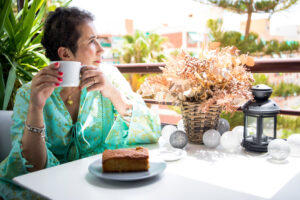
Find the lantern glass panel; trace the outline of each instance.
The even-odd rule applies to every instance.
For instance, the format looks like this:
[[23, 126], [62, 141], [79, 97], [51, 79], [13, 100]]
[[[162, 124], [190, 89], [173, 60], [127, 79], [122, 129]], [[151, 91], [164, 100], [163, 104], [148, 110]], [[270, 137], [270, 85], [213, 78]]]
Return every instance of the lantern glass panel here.
[[247, 133], [248, 137], [249, 135], [253, 136], [251, 135], [256, 135], [257, 125], [257, 117], [251, 116], [247, 116]]
[[274, 117], [267, 117], [263, 118], [263, 136], [273, 137], [274, 135]]

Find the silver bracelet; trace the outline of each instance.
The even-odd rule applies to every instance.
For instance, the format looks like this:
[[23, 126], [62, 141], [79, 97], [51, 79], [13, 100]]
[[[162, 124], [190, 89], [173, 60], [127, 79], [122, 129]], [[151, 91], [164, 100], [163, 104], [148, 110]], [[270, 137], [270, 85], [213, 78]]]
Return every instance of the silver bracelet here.
[[25, 128], [30, 132], [34, 133], [41, 134], [41, 137], [44, 138], [45, 138], [45, 128], [44, 127], [42, 128], [35, 127], [28, 125], [25, 123]]

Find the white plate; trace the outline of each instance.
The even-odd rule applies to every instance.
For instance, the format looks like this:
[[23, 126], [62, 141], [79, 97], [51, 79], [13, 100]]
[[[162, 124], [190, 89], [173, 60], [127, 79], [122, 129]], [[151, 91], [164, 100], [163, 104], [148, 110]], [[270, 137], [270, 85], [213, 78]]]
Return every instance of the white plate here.
[[150, 161], [149, 164], [150, 166], [148, 171], [138, 172], [109, 173], [103, 173], [102, 170], [102, 159], [99, 159], [90, 164], [88, 168], [90, 173], [95, 176], [102, 179], [118, 181], [133, 181], [140, 180], [152, 177], [157, 175], [161, 173], [165, 170], [166, 166], [166, 163], [162, 161]]
[[184, 157], [186, 156], [186, 151], [181, 149], [169, 148], [168, 148], [163, 147], [158, 150], [158, 157], [159, 157], [164, 160], [169, 162], [170, 161], [175, 161], [179, 160]]

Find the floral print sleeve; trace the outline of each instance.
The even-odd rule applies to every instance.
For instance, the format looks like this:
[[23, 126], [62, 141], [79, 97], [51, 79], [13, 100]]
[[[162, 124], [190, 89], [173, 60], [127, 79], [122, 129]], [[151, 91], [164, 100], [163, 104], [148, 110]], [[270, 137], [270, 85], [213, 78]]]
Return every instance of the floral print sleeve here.
[[[23, 88], [20, 88], [17, 93], [14, 108], [14, 110], [12, 118], [14, 122], [12, 127], [11, 127], [12, 149], [8, 157], [1, 163], [0, 168], [0, 173], [3, 177], [11, 179], [17, 175], [28, 173], [27, 169], [33, 167], [32, 165], [28, 164], [27, 160], [22, 156], [22, 152], [21, 141], [23, 135], [24, 127], [27, 115], [28, 105], [30, 94], [26, 92]], [[47, 147], [47, 167], [54, 166], [59, 164], [58, 161]], [[30, 85], [25, 85], [28, 86]], [[45, 144], [48, 145], [50, 144]]]
[[156, 143], [160, 136], [160, 121], [159, 116], [151, 111], [146, 105], [140, 95], [133, 92], [129, 84], [123, 76], [116, 67], [109, 65], [101, 65], [101, 68], [108, 78], [112, 83], [129, 101], [132, 105], [131, 117], [129, 123], [122, 117], [117, 113], [116, 119], [111, 130], [106, 139], [107, 144], [121, 145], [125, 145], [147, 143]]

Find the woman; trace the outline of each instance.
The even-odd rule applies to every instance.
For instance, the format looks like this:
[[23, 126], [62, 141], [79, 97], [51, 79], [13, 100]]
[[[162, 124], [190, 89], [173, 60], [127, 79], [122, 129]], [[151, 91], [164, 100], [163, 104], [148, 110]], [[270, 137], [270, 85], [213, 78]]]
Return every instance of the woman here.
[[93, 24], [93, 17], [88, 13], [75, 8], [58, 8], [48, 16], [45, 25], [42, 43], [46, 50], [47, 57], [52, 61], [78, 61], [85, 65], [81, 72], [81, 82], [79, 87], [63, 88], [59, 86], [64, 76], [59, 70], [59, 63], [52, 64], [39, 71], [31, 82], [19, 89], [16, 96], [13, 118], [14, 122], [11, 131], [13, 142], [13, 147], [9, 155], [0, 165], [0, 197], [7, 199], [20, 197], [31, 198], [33, 194], [10, 184], [10, 179], [19, 175], [57, 165], [73, 160], [101, 153], [107, 148], [112, 149], [123, 147], [129, 144], [148, 143], [156, 143], [160, 135], [160, 119], [147, 108], [140, 96], [133, 93], [129, 85], [117, 69], [112, 66], [100, 65], [103, 49], [99, 43], [96, 29]]

